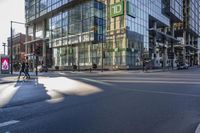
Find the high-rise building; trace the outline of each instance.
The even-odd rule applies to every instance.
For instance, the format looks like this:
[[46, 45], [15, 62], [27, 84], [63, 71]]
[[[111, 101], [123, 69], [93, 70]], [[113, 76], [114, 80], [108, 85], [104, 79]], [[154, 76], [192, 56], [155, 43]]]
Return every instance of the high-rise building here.
[[184, 31], [184, 43], [185, 49], [184, 53], [186, 57], [186, 61], [191, 65], [197, 64], [198, 62], [199, 55], [198, 54], [198, 40], [200, 36], [200, 9], [199, 11], [200, 5], [200, 1], [198, 0], [183, 0], [184, 6], [185, 7], [184, 10], [183, 15], [184, 13], [184, 20], [183, 25], [185, 30]]
[[[134, 69], [142, 67], [144, 63], [151, 67], [175, 66], [180, 62], [187, 62], [194, 66], [197, 60], [197, 40], [199, 36], [199, 12], [198, 8], [200, 7], [198, 0], [144, 0], [25, 0], [26, 4], [26, 13], [27, 35], [32, 36], [32, 40], [26, 41], [26, 54], [36, 54], [40, 63], [54, 68], [69, 69], [76, 65], [78, 69], [89, 69], [93, 64], [97, 64], [97, 68], [112, 69]], [[191, 46], [187, 45], [186, 36], [191, 39]], [[193, 51], [194, 55], [188, 56], [188, 51]], [[191, 8], [186, 7], [188, 1]]]

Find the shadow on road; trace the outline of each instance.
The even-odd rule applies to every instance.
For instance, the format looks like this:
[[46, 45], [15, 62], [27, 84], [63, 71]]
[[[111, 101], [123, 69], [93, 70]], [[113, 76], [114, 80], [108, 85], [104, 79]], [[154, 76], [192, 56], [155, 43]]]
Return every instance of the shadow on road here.
[[32, 103], [47, 99], [50, 97], [47, 94], [43, 84], [39, 84], [37, 78], [33, 78], [35, 79], [31, 79], [21, 80], [14, 83], [16, 84], [11, 84], [7, 87], [2, 89], [2, 91], [0, 94], [0, 98], [2, 99], [0, 102], [0, 108], [6, 108], [14, 106], [18, 106], [30, 103]]

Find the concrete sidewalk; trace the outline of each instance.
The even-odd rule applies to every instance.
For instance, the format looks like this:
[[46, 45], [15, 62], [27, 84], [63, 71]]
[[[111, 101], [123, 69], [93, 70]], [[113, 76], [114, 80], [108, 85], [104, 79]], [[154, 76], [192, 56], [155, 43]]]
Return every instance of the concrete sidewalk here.
[[33, 79], [24, 80], [22, 79], [18, 81], [14, 80], [14, 82], [9, 84], [4, 84], [4, 87], [2, 84], [2, 88], [0, 85], [0, 90], [4, 93], [0, 93], [0, 99], [1, 97], [0, 104], [0, 108], [4, 108], [9, 107], [22, 105], [30, 103], [32, 103], [40, 101], [47, 99], [49, 99], [48, 95], [47, 95], [43, 85], [38, 83], [38, 80], [31, 78]]
[[[18, 76], [19, 72], [15, 72], [15, 73], [12, 74], [14, 75], [8, 74], [10, 75], [5, 75], [1, 74], [0, 77], [0, 84], [4, 84], [17, 82], [18, 78]], [[30, 73], [31, 78], [35, 79], [37, 77], [32, 73]], [[24, 75], [22, 74], [20, 79], [22, 80]]]
[[[95, 70], [91, 72], [89, 71], [54, 71], [51, 73], [55, 73], [63, 75], [107, 75], [122, 74], [141, 73], [150, 73], [165, 72], [179, 71], [181, 71], [176, 69], [178, 68], [174, 67], [172, 70], [172, 68], [158, 69], [148, 69], [147, 71], [139, 70], [123, 70], [109, 71], [105, 71], [101, 72], [100, 70], [96, 70], [95, 72]], [[200, 67], [196, 66], [188, 68], [191, 69], [196, 69], [200, 68]]]
[[90, 84], [71, 79], [67, 77], [37, 77], [39, 78], [25, 80], [25, 81], [21, 80], [18, 82], [0, 86], [0, 97], [0, 109], [2, 108], [6, 108], [15, 106], [19, 106], [27, 104], [39, 102], [44, 101], [50, 103], [54, 103], [64, 99], [67, 96], [85, 96], [102, 92], [103, 91], [99, 88]]
[[55, 73], [63, 75], [107, 75], [122, 74], [141, 73], [149, 73], [162, 72], [175, 71], [173, 70], [172, 70], [168, 69], [170, 70], [164, 69], [166, 70], [160, 69], [156, 69], [152, 70], [148, 70], [146, 71], [140, 70], [125, 70], [109, 71], [102, 71], [104, 72], [98, 71], [91, 71], [93, 72], [87, 71], [73, 71], [75, 72], [71, 71], [55, 71], [52, 73]]
[[0, 84], [3, 84], [15, 82], [17, 81], [17, 75], [0, 75]]

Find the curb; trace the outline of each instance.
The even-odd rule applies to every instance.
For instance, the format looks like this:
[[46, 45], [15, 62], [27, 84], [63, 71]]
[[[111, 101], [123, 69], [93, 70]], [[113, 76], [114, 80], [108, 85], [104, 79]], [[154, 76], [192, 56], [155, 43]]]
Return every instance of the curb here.
[[2, 84], [13, 83], [17, 81], [2, 81], [4, 82], [0, 82], [0, 84]]
[[195, 130], [195, 133], [200, 133], [200, 122]]

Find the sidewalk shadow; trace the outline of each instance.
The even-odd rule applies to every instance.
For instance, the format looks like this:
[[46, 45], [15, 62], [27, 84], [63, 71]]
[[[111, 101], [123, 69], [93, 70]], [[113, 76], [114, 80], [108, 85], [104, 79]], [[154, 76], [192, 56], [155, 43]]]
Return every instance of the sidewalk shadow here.
[[5, 88], [5, 90], [1, 93], [4, 93], [4, 98], [3, 96], [4, 101], [1, 101], [0, 108], [5, 108], [14, 106], [18, 106], [26, 104], [38, 102], [43, 100], [51, 98], [47, 95], [47, 91], [45, 89], [44, 85], [38, 83], [38, 78], [33, 78], [35, 79], [29, 79], [21, 80], [17, 81], [14, 85], [7, 88]]

